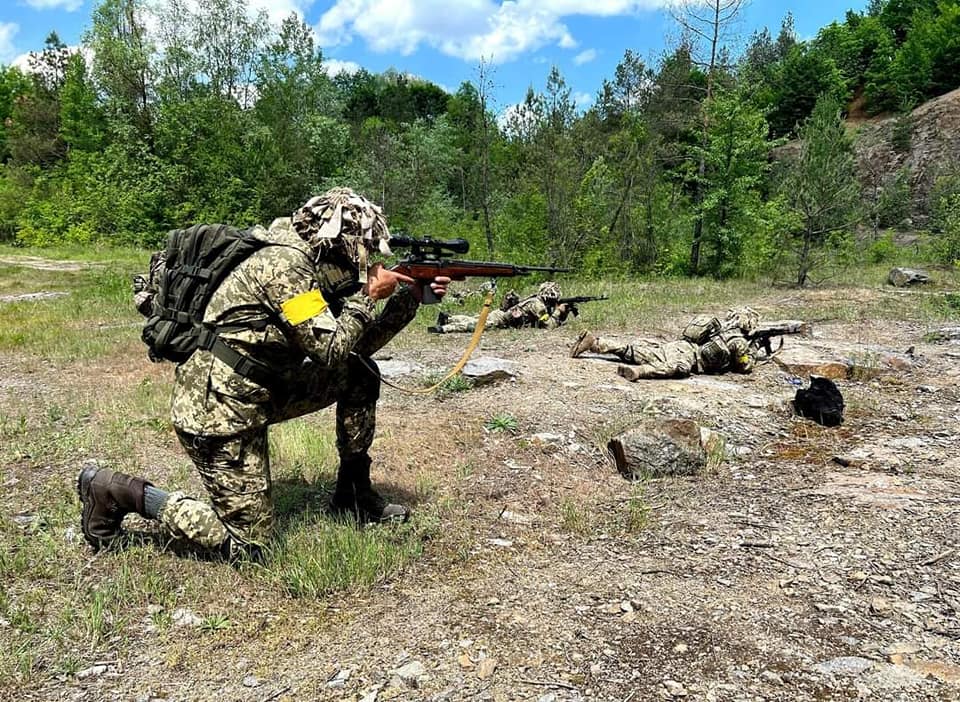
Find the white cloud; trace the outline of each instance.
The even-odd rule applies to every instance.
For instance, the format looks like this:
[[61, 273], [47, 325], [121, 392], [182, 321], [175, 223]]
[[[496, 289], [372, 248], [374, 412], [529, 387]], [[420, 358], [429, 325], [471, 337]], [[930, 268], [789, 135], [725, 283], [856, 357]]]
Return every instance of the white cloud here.
[[581, 109], [587, 109], [593, 102], [594, 98], [591, 94], [584, 92], [577, 92], [572, 96], [577, 107]]
[[69, 12], [79, 9], [83, 4], [83, 0], [26, 0], [27, 5], [34, 9], [39, 10], [62, 9]]
[[574, 56], [573, 62], [577, 65], [582, 65], [590, 62], [596, 59], [597, 55], [597, 51], [594, 49], [588, 49]]
[[13, 39], [20, 29], [19, 25], [15, 23], [10, 23], [0, 22], [0, 62], [8, 62], [16, 56], [16, 51], [14, 46]]
[[357, 63], [352, 61], [344, 61], [336, 59], [330, 59], [324, 58], [322, 65], [327, 74], [332, 77], [341, 74], [353, 75], [363, 68]]
[[[32, 51], [20, 54], [13, 59], [11, 65], [18, 68], [25, 73], [29, 73], [34, 72], [34, 60], [42, 55], [43, 51]], [[88, 70], [92, 66], [94, 55], [94, 51], [88, 47], [72, 46], [68, 46], [64, 48], [68, 54], [82, 54]]]
[[483, 58], [496, 62], [506, 62], [547, 45], [555, 45], [569, 50], [579, 45], [562, 20], [573, 15], [600, 17], [620, 16], [665, 6], [671, 0], [506, 0], [502, 3], [496, 0], [338, 0], [321, 16], [316, 32], [323, 47], [349, 43], [356, 36], [362, 38], [375, 51], [397, 51], [408, 55], [422, 45], [430, 46], [448, 55], [472, 62]]

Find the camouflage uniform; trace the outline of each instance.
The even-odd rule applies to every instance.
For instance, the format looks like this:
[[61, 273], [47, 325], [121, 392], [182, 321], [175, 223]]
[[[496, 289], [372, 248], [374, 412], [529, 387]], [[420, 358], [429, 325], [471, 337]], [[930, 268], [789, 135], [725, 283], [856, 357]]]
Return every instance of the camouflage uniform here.
[[142, 315], [149, 317], [152, 313], [152, 305], [154, 297], [158, 291], [161, 279], [165, 270], [165, 251], [159, 251], [151, 255], [148, 274], [145, 276], [141, 274], [135, 275], [133, 280], [134, 300], [135, 307]]
[[355, 271], [316, 258], [314, 250], [292, 230], [289, 219], [281, 219], [266, 230], [255, 227], [254, 234], [277, 244], [258, 250], [231, 272], [211, 297], [203, 322], [218, 326], [218, 336], [238, 353], [270, 368], [276, 377], [268, 388], [239, 373], [208, 351], [199, 350], [177, 368], [172, 405], [172, 419], [179, 439], [196, 466], [213, 505], [174, 492], [161, 511], [159, 521], [173, 534], [212, 548], [221, 547], [228, 536], [238, 544], [263, 544], [273, 524], [267, 433], [268, 425], [337, 404], [337, 447], [342, 461], [365, 453], [372, 443], [380, 379], [371, 356], [412, 320], [419, 304], [407, 288], [400, 288], [376, 315], [373, 301], [360, 293], [341, 301], [321, 294], [353, 276]]
[[[510, 328], [533, 327], [547, 329], [553, 329], [564, 323], [568, 314], [565, 308], [560, 310], [553, 297], [544, 299], [539, 293], [523, 299], [505, 310], [493, 310], [488, 314], [486, 328]], [[474, 331], [478, 320], [477, 315], [452, 315], [447, 317], [445, 323], [436, 325], [433, 329], [441, 333], [469, 333]]]
[[714, 317], [698, 316], [687, 325], [680, 340], [668, 342], [641, 340], [628, 344], [614, 342], [584, 333], [574, 345], [571, 353], [575, 358], [585, 351], [616, 356], [629, 366], [618, 367], [618, 374], [630, 380], [676, 378], [683, 378], [695, 373], [717, 374], [730, 370], [747, 374], [754, 368], [755, 356], [745, 336], [755, 329], [759, 321], [758, 314], [749, 308], [736, 308], [729, 311], [723, 321]]

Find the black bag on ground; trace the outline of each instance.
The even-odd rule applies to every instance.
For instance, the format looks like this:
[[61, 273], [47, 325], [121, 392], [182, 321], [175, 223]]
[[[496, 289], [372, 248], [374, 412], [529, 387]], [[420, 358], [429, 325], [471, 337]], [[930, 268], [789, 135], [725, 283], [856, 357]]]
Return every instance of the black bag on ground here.
[[165, 255], [166, 265], [154, 298], [152, 313], [148, 318], [142, 331], [142, 339], [149, 348], [149, 355], [152, 361], [168, 360], [178, 363], [185, 361], [200, 345], [203, 315], [210, 298], [225, 277], [241, 262], [268, 243], [253, 236], [249, 230], [240, 230], [224, 224], [198, 224], [185, 229], [172, 230], [169, 234]]
[[843, 422], [844, 402], [841, 392], [833, 381], [823, 377], [813, 376], [811, 380], [810, 387], [805, 389], [798, 389], [793, 403], [797, 414], [810, 419], [824, 426], [838, 426]]

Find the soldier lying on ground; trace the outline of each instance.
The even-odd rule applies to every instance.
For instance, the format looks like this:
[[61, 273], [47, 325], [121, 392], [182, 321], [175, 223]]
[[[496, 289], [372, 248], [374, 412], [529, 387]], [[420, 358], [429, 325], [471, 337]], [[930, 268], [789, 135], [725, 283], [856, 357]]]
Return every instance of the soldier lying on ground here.
[[[336, 404], [336, 434], [340, 463], [331, 508], [364, 521], [405, 520], [409, 510], [382, 498], [371, 486], [369, 448], [373, 439], [380, 378], [371, 357], [415, 317], [422, 291], [409, 277], [366, 262], [369, 252], [388, 253], [389, 232], [380, 208], [347, 189], [335, 189], [311, 199], [290, 218], [276, 220], [268, 231], [258, 227], [253, 233], [275, 244], [260, 248], [234, 268], [212, 294], [204, 314], [204, 325], [215, 329], [216, 336], [239, 363], [225, 362], [222, 347], [194, 351], [176, 370], [171, 414], [178, 438], [195, 465], [213, 504], [194, 499], [181, 492], [166, 493], [143, 479], [92, 466], [79, 475], [83, 534], [95, 548], [112, 543], [120, 534], [122, 517], [131, 511], [160, 522], [166, 532], [227, 555], [259, 557], [274, 525], [267, 437], [267, 426]], [[439, 297], [446, 293], [447, 278], [436, 278], [430, 287]], [[389, 299], [378, 314], [377, 301]]]
[[[558, 303], [561, 296], [559, 285], [551, 280], [540, 285], [537, 293], [520, 301], [512, 290], [505, 297], [505, 301], [516, 302], [505, 309], [493, 310], [487, 317], [486, 328], [511, 328], [532, 327], [550, 329], [555, 328], [565, 322], [570, 312], [570, 305]], [[435, 333], [469, 333], [474, 331], [478, 320], [477, 315], [449, 315], [444, 312], [440, 312], [435, 326], [429, 327], [428, 331]]]
[[680, 340], [668, 342], [638, 340], [631, 344], [620, 343], [595, 336], [588, 331], [582, 332], [571, 348], [570, 355], [575, 358], [587, 352], [613, 355], [626, 364], [618, 367], [618, 374], [630, 380], [666, 378], [683, 378], [695, 373], [717, 374], [730, 370], [743, 373], [751, 373], [757, 358], [747, 338], [759, 325], [759, 314], [747, 307], [730, 309], [723, 321], [704, 315], [697, 316], [685, 328]]

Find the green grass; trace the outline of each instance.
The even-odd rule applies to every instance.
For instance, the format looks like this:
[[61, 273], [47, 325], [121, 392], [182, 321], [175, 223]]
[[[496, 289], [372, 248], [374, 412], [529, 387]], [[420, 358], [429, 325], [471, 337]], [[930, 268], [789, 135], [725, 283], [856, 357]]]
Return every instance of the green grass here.
[[[359, 529], [352, 522], [333, 519], [326, 510], [338, 463], [330, 413], [284, 423], [271, 430], [270, 442], [278, 532], [266, 565], [231, 565], [175, 555], [148, 534], [119, 551], [94, 556], [79, 537], [79, 506], [75, 493], [76, 472], [84, 458], [97, 457], [113, 468], [147, 475], [161, 485], [203, 495], [194, 468], [179, 447], [168, 418], [173, 366], [158, 369], [145, 363], [129, 276], [146, 268], [149, 251], [64, 249], [33, 251], [0, 246], [0, 258], [36, 255], [98, 264], [75, 271], [43, 271], [0, 263], [0, 296], [47, 290], [69, 292], [67, 298], [0, 304], [0, 354], [27, 369], [13, 379], [24, 384], [0, 396], [0, 540], [0, 630], [0, 697], [20, 686], [70, 674], [139, 644], [148, 625], [156, 629], [151, 636], [171, 638], [169, 662], [190, 656], [182, 651], [207, 648], [205, 637], [261, 637], [262, 619], [239, 608], [228, 610], [223, 598], [272, 613], [281, 642], [300, 617], [317, 615], [336, 594], [359, 592], [402, 574], [440, 532], [440, 517], [449, 499], [435, 472], [415, 466], [415, 497], [422, 502], [411, 522], [400, 527]], [[609, 300], [585, 305], [570, 329], [599, 328], [615, 331], [676, 334], [676, 320], [754, 299], [765, 300], [769, 316], [837, 319], [868, 326], [875, 320], [902, 319], [934, 324], [960, 320], [956, 271], [931, 271], [938, 282], [916, 293], [895, 291], [884, 284], [889, 265], [850, 270], [844, 283], [867, 289], [822, 298], [789, 288], [773, 288], [766, 282], [695, 280], [561, 281], [565, 294], [608, 294]], [[586, 535], [594, 526], [588, 506], [568, 497], [557, 507], [556, 518], [564, 531]], [[635, 485], [618, 518], [630, 533], [645, 529], [650, 517], [640, 485]], [[435, 340], [423, 330], [435, 320], [436, 308], [424, 308], [410, 331], [398, 336], [396, 348], [420, 347]], [[512, 433], [520, 429], [517, 417], [501, 411], [484, 422], [487, 431]], [[174, 628], [171, 613], [180, 606], [195, 612], [203, 624], [189, 632]], [[483, 459], [466, 453], [450, 468], [463, 481], [475, 474]], [[465, 392], [470, 387], [461, 377], [447, 382], [446, 393]], [[19, 525], [7, 517], [26, 512], [37, 517], [28, 525]], [[651, 405], [629, 411], [630, 420], [654, 411]], [[610, 425], [596, 441], [602, 446], [616, 428]], [[519, 291], [530, 294], [537, 285], [529, 279]]]
[[499, 413], [489, 418], [484, 424], [485, 430], [492, 433], [517, 433], [519, 430], [519, 424], [517, 420], [513, 415], [506, 413]]

